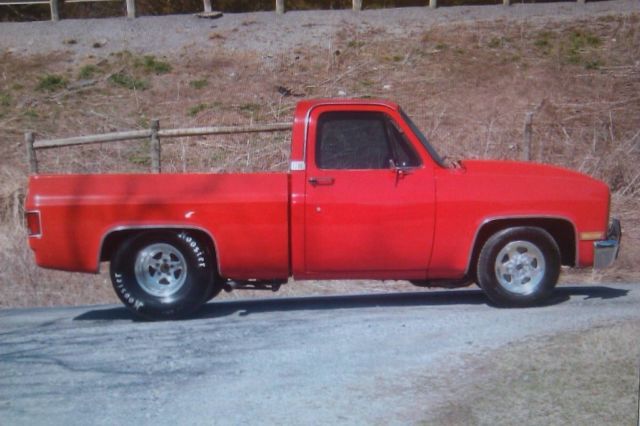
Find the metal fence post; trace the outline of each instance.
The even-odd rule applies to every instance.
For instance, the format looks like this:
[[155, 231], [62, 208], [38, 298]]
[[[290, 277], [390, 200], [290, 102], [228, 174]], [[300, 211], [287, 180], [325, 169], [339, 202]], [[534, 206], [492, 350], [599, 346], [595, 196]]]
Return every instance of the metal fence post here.
[[205, 13], [209, 13], [212, 12], [212, 5], [211, 0], [204, 0], [204, 11]]
[[276, 0], [276, 13], [279, 14], [284, 14], [285, 12], [285, 0]]
[[356, 11], [361, 11], [362, 9], [362, 0], [353, 0], [353, 10]]
[[503, 0], [503, 5], [506, 6], [510, 6], [511, 2], [511, 0]]
[[50, 0], [51, 20], [54, 21], [58, 21], [59, 19], [59, 13], [58, 0]]
[[25, 135], [25, 139], [27, 154], [27, 160], [29, 167], [29, 172], [32, 174], [37, 174], [38, 170], [38, 167], [36, 153], [34, 148], [35, 136], [33, 132], [26, 132]]
[[127, 13], [127, 17], [130, 18], [136, 18], [136, 11], [135, 0], [126, 0]]
[[525, 118], [524, 131], [522, 156], [523, 160], [527, 161], [531, 161], [532, 137], [532, 122], [533, 112], [527, 112]]
[[159, 129], [159, 119], [155, 119], [151, 121], [151, 142], [150, 146], [151, 154], [151, 167], [153, 173], [161, 173], [161, 146], [159, 137], [158, 133]]
[[429, 0], [429, 7], [433, 9], [437, 8], [437, 0]]

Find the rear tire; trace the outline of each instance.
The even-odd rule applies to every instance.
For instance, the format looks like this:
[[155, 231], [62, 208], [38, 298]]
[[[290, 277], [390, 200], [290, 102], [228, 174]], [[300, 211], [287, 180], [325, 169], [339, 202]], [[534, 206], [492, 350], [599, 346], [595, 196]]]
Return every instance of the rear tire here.
[[521, 307], [538, 305], [545, 301], [551, 295], [559, 277], [561, 263], [559, 247], [551, 235], [543, 229], [535, 227], [515, 227], [499, 231], [488, 239], [481, 250], [477, 266], [478, 285], [483, 289], [490, 300], [497, 306], [511, 307]]
[[112, 283], [117, 295], [126, 307], [138, 317], [154, 320], [176, 319], [192, 314], [215, 293], [216, 275], [213, 255], [210, 247], [195, 236], [185, 231], [151, 231], [138, 234], [127, 240], [119, 247], [111, 261], [110, 271]]

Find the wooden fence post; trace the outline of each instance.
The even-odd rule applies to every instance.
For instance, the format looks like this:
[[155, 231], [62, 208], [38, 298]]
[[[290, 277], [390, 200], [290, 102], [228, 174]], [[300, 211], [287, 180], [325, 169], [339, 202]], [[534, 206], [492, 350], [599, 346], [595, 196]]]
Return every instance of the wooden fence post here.
[[531, 161], [532, 137], [532, 122], [533, 112], [527, 112], [525, 118], [523, 144], [522, 159], [526, 161]]
[[276, 13], [279, 14], [284, 14], [285, 12], [285, 0], [276, 0]]
[[429, 0], [429, 7], [433, 9], [437, 8], [437, 0]]
[[54, 21], [58, 21], [59, 19], [59, 13], [58, 0], [50, 0], [51, 20]]
[[155, 119], [151, 121], [151, 143], [150, 147], [151, 151], [151, 163], [153, 173], [161, 173], [161, 147], [160, 140], [158, 135], [159, 127], [159, 119]]
[[207, 13], [211, 13], [212, 11], [212, 7], [211, 0], [204, 0], [204, 12]]
[[362, 9], [362, 0], [353, 0], [353, 10], [356, 11], [361, 11]]
[[27, 154], [27, 159], [29, 167], [29, 172], [32, 174], [36, 174], [38, 171], [38, 167], [36, 153], [34, 149], [35, 136], [33, 132], [26, 132], [25, 135], [25, 139]]
[[135, 0], [126, 0], [127, 13], [127, 17], [130, 18], [136, 18], [136, 11]]

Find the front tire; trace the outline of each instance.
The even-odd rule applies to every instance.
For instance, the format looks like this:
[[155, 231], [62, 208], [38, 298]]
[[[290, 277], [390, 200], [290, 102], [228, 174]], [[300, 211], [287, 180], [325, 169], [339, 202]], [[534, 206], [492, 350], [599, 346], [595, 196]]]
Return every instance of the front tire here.
[[190, 233], [183, 231], [151, 231], [138, 234], [127, 240], [119, 247], [112, 259], [110, 270], [112, 283], [116, 293], [125, 306], [137, 316], [153, 320], [174, 319], [186, 316], [197, 310], [212, 294], [215, 287], [215, 273], [214, 258], [208, 245]]
[[488, 297], [495, 305], [520, 307], [537, 305], [548, 299], [556, 285], [559, 277], [561, 261], [559, 247], [551, 235], [543, 229], [535, 227], [515, 227], [499, 231], [488, 239], [481, 250], [478, 261], [477, 272], [478, 284], [485, 292]]

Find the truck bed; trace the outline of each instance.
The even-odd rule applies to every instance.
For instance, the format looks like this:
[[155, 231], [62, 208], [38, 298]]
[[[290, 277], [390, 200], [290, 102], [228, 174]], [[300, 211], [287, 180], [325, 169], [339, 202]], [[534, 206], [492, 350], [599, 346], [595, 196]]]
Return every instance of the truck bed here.
[[288, 200], [288, 173], [255, 173], [251, 174], [171, 174], [55, 175], [37, 175], [30, 178], [26, 207], [27, 211], [39, 210], [41, 214], [41, 238], [29, 238], [39, 266], [56, 269], [92, 272], [99, 271], [99, 259], [103, 243], [110, 233], [143, 228], [166, 227], [168, 223], [171, 227], [199, 230], [208, 234], [216, 246], [220, 275], [237, 279], [262, 278], [286, 278], [289, 274]]

